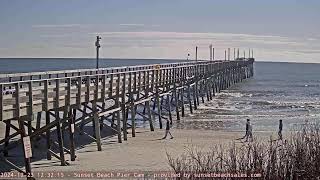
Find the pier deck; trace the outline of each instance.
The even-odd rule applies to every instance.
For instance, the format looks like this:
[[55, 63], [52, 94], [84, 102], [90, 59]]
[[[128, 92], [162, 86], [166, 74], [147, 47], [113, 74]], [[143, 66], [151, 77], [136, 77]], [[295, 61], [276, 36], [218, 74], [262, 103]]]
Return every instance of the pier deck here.
[[[172, 122], [172, 113], [174, 113], [178, 120], [185, 115], [185, 108], [188, 108], [191, 114], [196, 109], [200, 102], [211, 100], [215, 93], [227, 88], [231, 85], [253, 76], [253, 58], [231, 61], [203, 61], [163, 64], [84, 70], [40, 72], [0, 75], [0, 121], [6, 123], [5, 138], [0, 141], [0, 159], [15, 169], [27, 175], [31, 174], [30, 155], [31, 148], [37, 139], [41, 138], [45, 139], [47, 152], [47, 159], [54, 157], [60, 160], [62, 165], [70, 164], [65, 159], [65, 154], [69, 154], [72, 162], [76, 157], [74, 137], [77, 131], [88, 136], [97, 143], [97, 150], [102, 151], [100, 133], [101, 129], [107, 126], [117, 133], [119, 143], [127, 139], [128, 134], [127, 129], [131, 128], [131, 135], [135, 136], [136, 121], [138, 116], [148, 122], [152, 132], [155, 127], [155, 117], [160, 128], [162, 128], [162, 121], [167, 119]], [[10, 152], [10, 144], [17, 135], [25, 148], [24, 155], [25, 169], [22, 169], [6, 158]], [[85, 132], [83, 126], [92, 122], [93, 134]], [[63, 141], [68, 133], [68, 145]], [[53, 150], [52, 145], [58, 146], [58, 151]]]

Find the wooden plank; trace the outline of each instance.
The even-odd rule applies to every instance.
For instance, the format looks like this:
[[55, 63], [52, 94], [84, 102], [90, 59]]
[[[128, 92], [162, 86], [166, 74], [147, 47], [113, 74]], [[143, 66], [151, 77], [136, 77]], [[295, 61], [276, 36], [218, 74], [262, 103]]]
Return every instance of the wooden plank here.
[[106, 111], [100, 112], [98, 115], [99, 117], [107, 115], [121, 110], [121, 109], [119, 106], [118, 108], [114, 108]]
[[[148, 119], [151, 132], [152, 131], [154, 131], [154, 127], [152, 119], [151, 111], [150, 102], [151, 98], [149, 98], [150, 100], [145, 102], [147, 103], [145, 104], [146, 106]], [[149, 85], [150, 83], [149, 79], [150, 75], [150, 71], [147, 71], [147, 80], [148, 84], [146, 90], [145, 89], [146, 98], [149, 97], [150, 87]]]
[[95, 93], [94, 100], [92, 104], [93, 112], [93, 116], [94, 124], [95, 130], [94, 128], [95, 135], [97, 146], [98, 151], [100, 151], [102, 150], [101, 143], [100, 125], [100, 123], [98, 113], [97, 104], [99, 93], [99, 75], [97, 75], [95, 81], [96, 85], [95, 89]]
[[[46, 130], [46, 140], [47, 156], [47, 160], [51, 160], [51, 153], [50, 155], [49, 151], [51, 148], [51, 132], [49, 128]], [[46, 126], [47, 126], [51, 123], [50, 120], [50, 114], [47, 110], [46, 113]]]
[[102, 102], [104, 102], [106, 98], [106, 87], [107, 75], [103, 75], [102, 78], [102, 87], [101, 96]]
[[[8, 121], [5, 121], [6, 126], [5, 133], [5, 139], [4, 143], [5, 141], [4, 148], [5, 148], [4, 152], [4, 156], [7, 157], [9, 155], [8, 152], [7, 148], [9, 145], [9, 140], [11, 139], [10, 136], [10, 128], [11, 120], [6, 120]], [[1, 142], [0, 144], [2, 144]]]
[[19, 83], [15, 83], [15, 100], [16, 112], [16, 116], [19, 117], [20, 117], [20, 83], [18, 82]]
[[174, 83], [173, 92], [175, 104], [176, 116], [178, 121], [180, 120], [179, 105], [179, 99], [177, 95], [177, 91], [176, 82], [177, 84], [176, 79], [177, 81], [176, 77], [177, 73], [176, 71], [177, 71], [176, 67], [174, 70]]
[[45, 80], [44, 83], [44, 96], [43, 103], [44, 101], [43, 105], [43, 109], [44, 111], [48, 111], [49, 110], [48, 99], [48, 80]]
[[28, 93], [29, 99], [28, 114], [28, 115], [30, 118], [28, 122], [28, 135], [30, 135], [32, 133], [31, 122], [32, 121], [34, 117], [33, 116], [33, 90], [32, 85], [33, 87], [33, 82], [31, 81], [29, 82], [28, 83], [28, 88], [29, 92]]
[[[66, 101], [65, 103], [68, 108], [64, 109], [67, 111], [68, 115], [68, 120], [69, 134], [70, 152], [70, 157], [71, 161], [75, 161], [75, 150], [74, 133], [74, 122], [76, 114], [76, 109], [72, 109], [70, 108], [71, 102], [71, 78], [68, 78], [67, 83], [67, 90]], [[64, 130], [64, 127], [63, 128]]]
[[[16, 108], [16, 114], [19, 118], [20, 116], [20, 84], [19, 82], [15, 84]], [[31, 160], [27, 153], [23, 150], [24, 155], [24, 159], [26, 174], [31, 176], [32, 172], [31, 171]], [[20, 131], [21, 141], [25, 136], [26, 138], [26, 134], [24, 126], [23, 121], [19, 120], [18, 121]], [[22, 142], [23, 148], [25, 143], [23, 140]]]
[[3, 90], [4, 86], [3, 88], [3, 84], [0, 84], [0, 121], [3, 121], [3, 92], [4, 94]]
[[109, 86], [110, 84], [109, 89], [109, 97], [112, 97], [113, 96], [112, 91], [113, 93], [113, 86], [114, 74], [111, 74], [110, 77]]
[[77, 84], [78, 82], [77, 89], [76, 102], [77, 108], [80, 108], [81, 106], [81, 100], [82, 86], [82, 77], [78, 77], [78, 79]]
[[57, 138], [59, 145], [60, 158], [61, 162], [61, 166], [65, 166], [66, 164], [64, 153], [64, 147], [63, 149], [64, 144], [63, 139], [62, 135], [63, 136], [61, 128], [61, 121], [59, 111], [60, 104], [59, 106], [60, 100], [59, 101], [60, 95], [60, 90], [59, 92], [60, 86], [60, 81], [58, 78], [55, 83], [56, 83], [56, 92], [55, 101], [55, 121], [57, 121], [56, 125], [57, 133]]
[[[120, 76], [122, 75], [118, 74], [117, 77], [117, 85], [116, 90], [115, 103], [115, 107], [120, 108], [120, 103], [119, 99], [120, 97]], [[114, 114], [116, 114], [117, 122], [118, 139], [118, 142], [121, 143], [122, 143], [121, 132], [121, 125], [120, 112], [118, 111]]]
[[188, 91], [187, 94], [189, 105], [189, 109], [191, 114], [193, 114], [192, 104], [191, 95], [191, 89], [189, 84], [187, 87], [188, 88], [187, 91]]
[[126, 105], [125, 107], [126, 101], [126, 86], [125, 88], [126, 84], [126, 74], [123, 74], [122, 81], [122, 93], [121, 100], [122, 100], [121, 105], [122, 117], [123, 131], [123, 135], [125, 142], [127, 139], [127, 124], [126, 109]]
[[156, 70], [158, 71], [157, 74], [157, 78], [156, 76], [157, 81], [156, 92], [156, 102], [157, 108], [158, 118], [159, 124], [159, 128], [162, 129], [161, 111], [160, 102], [160, 95], [159, 88], [161, 85], [161, 81], [162, 77], [161, 79], [162, 70]]
[[88, 102], [90, 101], [90, 83], [91, 79], [90, 76], [86, 76], [85, 81], [86, 79], [86, 92], [85, 101]]

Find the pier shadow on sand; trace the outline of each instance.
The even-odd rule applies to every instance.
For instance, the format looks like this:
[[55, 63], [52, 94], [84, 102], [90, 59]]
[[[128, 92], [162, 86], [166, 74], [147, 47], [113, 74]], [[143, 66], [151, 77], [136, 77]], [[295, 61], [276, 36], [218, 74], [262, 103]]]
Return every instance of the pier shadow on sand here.
[[[43, 134], [42, 136], [34, 137], [32, 140], [32, 150], [33, 156], [31, 159], [32, 165], [31, 163], [32, 169], [37, 169], [43, 167], [60, 166], [60, 161], [52, 155], [52, 159], [44, 162], [36, 162], [47, 159], [47, 153], [45, 137]], [[84, 126], [83, 130], [85, 133], [81, 135], [77, 130], [74, 135], [75, 141], [75, 153], [77, 157], [79, 154], [87, 152], [93, 152], [97, 151], [97, 146], [94, 140], [86, 134], [93, 136], [94, 132], [92, 126]], [[22, 144], [20, 138], [15, 139], [10, 141], [9, 148], [9, 156], [4, 158], [6, 158], [17, 166], [24, 169], [24, 157], [22, 149]], [[101, 141], [102, 145], [108, 145], [118, 143], [117, 140], [111, 139], [115, 136], [117, 136], [117, 132], [109, 127], [104, 126], [101, 132]], [[51, 150], [58, 154], [59, 154], [58, 146], [57, 141], [57, 133], [56, 129], [51, 132], [51, 137], [52, 141], [51, 146]], [[3, 154], [0, 151], [0, 172], [9, 172], [15, 169], [10, 166], [2, 161]], [[64, 147], [68, 149], [70, 148], [69, 134], [67, 129], [64, 134]], [[73, 161], [70, 161], [70, 155], [65, 151], [65, 157], [66, 161], [72, 165]], [[95, 146], [86, 151], [78, 151], [89, 146]], [[1, 151], [4, 147], [3, 143], [0, 147]]]

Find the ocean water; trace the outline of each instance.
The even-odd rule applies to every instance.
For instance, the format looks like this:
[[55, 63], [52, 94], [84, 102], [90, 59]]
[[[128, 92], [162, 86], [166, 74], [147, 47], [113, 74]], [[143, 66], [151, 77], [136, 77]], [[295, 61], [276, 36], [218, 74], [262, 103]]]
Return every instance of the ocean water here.
[[[200, 105], [197, 111], [192, 114], [186, 113], [186, 117], [182, 118], [180, 122], [175, 123], [175, 128], [188, 129], [204, 129], [230, 131], [243, 131], [247, 117], [251, 119], [254, 131], [276, 131], [278, 126], [279, 119], [282, 119], [284, 124], [284, 130], [292, 130], [298, 128], [307, 121], [308, 122], [318, 121], [320, 117], [320, 64], [285, 63], [269, 62], [255, 62], [254, 68], [255, 72], [254, 77], [246, 80], [229, 88], [216, 95], [212, 101]], [[0, 59], [0, 73], [8, 73], [38, 71], [59, 70], [95, 68], [95, 59]], [[165, 63], [176, 62], [179, 60], [159, 60], [145, 59], [141, 60], [135, 59], [102, 59], [100, 62], [101, 67], [120, 66], [125, 66], [143, 64]], [[144, 122], [141, 126], [148, 127]], [[186, 112], [188, 112], [188, 107], [186, 107]]]
[[[0, 58], [0, 74], [12, 73], [23, 72], [34, 72], [51, 71], [60, 70], [81, 69], [85, 69], [96, 68], [96, 59], [80, 58], [82, 59], [76, 58]], [[169, 63], [182, 61], [184, 60], [177, 60], [155, 59], [99, 59], [99, 67], [103, 68], [106, 67], [127, 66], [147, 64], [162, 63]]]
[[254, 68], [255, 72], [254, 77], [237, 84], [223, 91], [215, 96], [213, 100], [200, 105], [199, 110], [183, 119], [179, 124], [177, 128], [192, 128], [211, 129], [233, 131], [243, 131], [245, 126], [246, 118], [251, 119], [254, 131], [277, 131], [279, 119], [283, 119], [284, 131], [300, 129], [304, 123], [314, 123], [319, 121], [320, 117], [320, 64], [285, 63], [263, 62], [255, 62]]

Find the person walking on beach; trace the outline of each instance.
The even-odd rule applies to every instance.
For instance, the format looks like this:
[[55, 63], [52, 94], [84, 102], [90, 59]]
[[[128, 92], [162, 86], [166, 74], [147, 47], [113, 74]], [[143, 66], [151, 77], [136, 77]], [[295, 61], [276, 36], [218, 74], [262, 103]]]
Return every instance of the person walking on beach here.
[[246, 126], [246, 131], [245, 135], [241, 138], [240, 138], [237, 140], [246, 139], [245, 142], [247, 142], [250, 137], [251, 142], [252, 140], [252, 127], [250, 123], [250, 119], [247, 119]]
[[283, 124], [281, 118], [279, 121], [279, 127], [278, 134], [279, 140], [282, 140], [282, 136]]
[[245, 142], [248, 142], [249, 139], [249, 137], [252, 142], [252, 127], [250, 123], [250, 119], [247, 119], [246, 128], [246, 134], [241, 138], [240, 138], [236, 140], [246, 139]]
[[250, 119], [247, 119], [246, 128], [246, 136], [245, 134], [246, 138], [246, 141], [244, 142], [248, 142], [249, 138], [251, 142], [253, 140], [252, 135], [252, 126], [250, 122]]
[[161, 139], [166, 139], [166, 138], [168, 134], [172, 137], [170, 138], [173, 139], [173, 137], [170, 131], [170, 123], [168, 119], [166, 122], [166, 129], [165, 136]]

